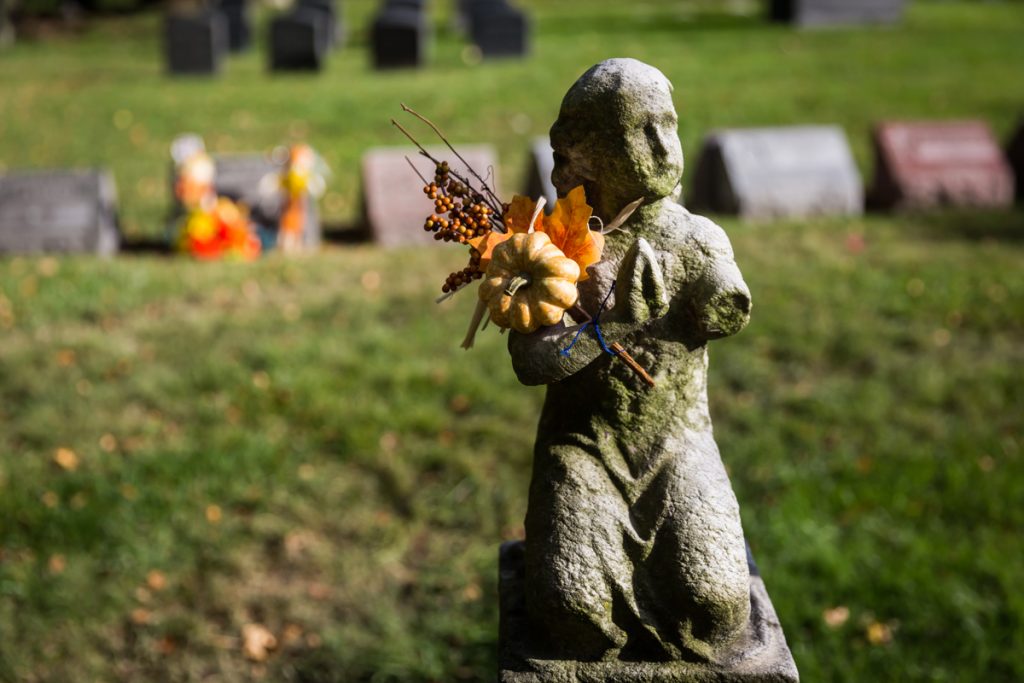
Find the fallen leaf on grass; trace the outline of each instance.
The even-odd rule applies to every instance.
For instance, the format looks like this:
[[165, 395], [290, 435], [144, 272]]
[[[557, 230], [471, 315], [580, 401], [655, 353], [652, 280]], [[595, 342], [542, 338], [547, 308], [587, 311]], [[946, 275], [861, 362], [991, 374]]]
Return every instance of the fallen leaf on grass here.
[[850, 611], [848, 607], [844, 606], [839, 606], [824, 610], [823, 615], [823, 619], [826, 625], [831, 628], [839, 628], [847, 622], [850, 616]]
[[65, 556], [61, 554], [53, 554], [48, 561], [48, 567], [51, 573], [56, 575], [64, 572], [67, 564]]
[[260, 662], [266, 660], [270, 652], [277, 647], [277, 639], [264, 625], [251, 623], [242, 626], [243, 650], [245, 656], [251, 660]]
[[76, 453], [72, 449], [61, 447], [56, 450], [54, 454], [54, 461], [58, 466], [67, 471], [73, 471], [77, 469], [79, 465], [79, 459]]
[[146, 580], [147, 585], [154, 591], [160, 592], [166, 587], [167, 581], [166, 576], [160, 571], [155, 569], [148, 572]]
[[873, 645], [884, 645], [888, 644], [892, 641], [893, 635], [891, 627], [884, 623], [875, 621], [868, 625], [866, 632], [868, 641]]

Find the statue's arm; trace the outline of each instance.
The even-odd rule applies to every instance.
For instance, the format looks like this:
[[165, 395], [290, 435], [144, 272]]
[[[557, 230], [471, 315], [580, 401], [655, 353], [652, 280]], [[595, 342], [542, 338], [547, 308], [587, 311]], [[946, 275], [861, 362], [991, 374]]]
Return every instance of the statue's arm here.
[[[510, 333], [508, 345], [514, 369], [520, 381], [528, 385], [547, 384], [559, 381], [574, 374], [588, 365], [603, 352], [593, 326], [576, 336], [581, 326], [560, 324], [540, 329], [530, 334]], [[619, 342], [650, 320], [663, 316], [668, 311], [668, 299], [664, 278], [653, 250], [645, 240], [639, 239], [632, 246], [621, 263], [616, 283], [615, 306], [600, 317], [601, 334], [608, 345]], [[576, 341], [568, 355], [562, 353], [572, 342], [576, 337]]]
[[693, 302], [698, 329], [702, 338], [712, 340], [736, 334], [746, 326], [749, 321], [752, 304], [750, 292], [735, 261], [731, 245], [724, 230], [706, 219], [699, 246], [706, 257], [706, 266], [698, 280], [693, 285]]

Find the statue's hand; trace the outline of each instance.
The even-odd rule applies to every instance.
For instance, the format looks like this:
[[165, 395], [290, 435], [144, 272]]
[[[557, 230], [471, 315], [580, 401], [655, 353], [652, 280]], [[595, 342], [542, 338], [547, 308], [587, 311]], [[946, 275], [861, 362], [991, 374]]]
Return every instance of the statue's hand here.
[[660, 318], [668, 312], [669, 302], [663, 275], [654, 250], [645, 239], [639, 238], [631, 247], [621, 262], [617, 276], [615, 297], [616, 301], [614, 309], [621, 320], [636, 325], [640, 325], [652, 319]]

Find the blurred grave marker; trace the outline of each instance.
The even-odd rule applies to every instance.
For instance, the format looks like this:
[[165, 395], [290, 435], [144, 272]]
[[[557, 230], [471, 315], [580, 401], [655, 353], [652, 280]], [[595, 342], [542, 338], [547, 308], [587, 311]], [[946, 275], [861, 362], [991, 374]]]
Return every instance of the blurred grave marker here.
[[0, 176], [0, 253], [67, 252], [83, 252], [109, 255], [118, 251], [120, 240], [117, 218], [116, 186], [112, 175], [106, 170], [77, 170], [73, 171], [37, 171], [12, 173]]
[[1012, 204], [1014, 189], [1013, 173], [987, 124], [977, 120], [953, 122], [883, 122], [874, 129], [875, 174], [869, 196], [871, 207], [883, 209], [926, 209], [945, 205], [1003, 207]]
[[277, 16], [271, 21], [270, 36], [270, 69], [276, 71], [293, 71], [298, 70], [319, 71], [323, 68], [331, 41], [329, 33], [331, 29], [327, 15], [323, 11], [300, 6], [289, 13]]
[[548, 137], [539, 137], [533, 140], [530, 151], [530, 162], [527, 175], [526, 193], [532, 200], [543, 196], [546, 200], [549, 207], [553, 207], [557, 200], [557, 191], [552, 182], [551, 176], [554, 166], [553, 152]]
[[252, 33], [252, 18], [248, 0], [220, 0], [216, 10], [225, 18], [228, 38], [228, 47], [231, 52], [240, 52], [246, 49], [251, 45]]
[[422, 4], [406, 0], [402, 2], [387, 2], [373, 20], [372, 35], [372, 53], [374, 68], [381, 69], [419, 67], [425, 63], [429, 43], [432, 37], [431, 28]]
[[863, 185], [844, 132], [836, 126], [795, 126], [774, 128], [731, 129], [714, 132], [705, 138], [696, 167], [692, 204], [695, 209], [735, 214], [754, 219], [819, 215], [857, 215], [863, 212]]
[[872, 24], [894, 24], [899, 22], [903, 15], [905, 0], [769, 0], [769, 14], [773, 21], [788, 23], [803, 27]]
[[[373, 241], [382, 246], [391, 247], [436, 244], [433, 234], [424, 230], [424, 221], [434, 210], [433, 204], [422, 191], [423, 181], [413, 172], [405, 158], [411, 160], [418, 170], [428, 181], [433, 179], [435, 171], [434, 163], [421, 156], [414, 147], [387, 147], [371, 149], [362, 158], [363, 209], [365, 225]], [[486, 178], [491, 188], [500, 194], [496, 179], [497, 157], [492, 147], [484, 145], [455, 145], [459, 152], [474, 169]], [[439, 159], [448, 161], [453, 171], [467, 176], [465, 166], [446, 148], [428, 148], [429, 152]], [[471, 178], [474, 186], [479, 186], [479, 182]]]
[[343, 27], [339, 20], [335, 5], [333, 0], [297, 0], [295, 7], [296, 9], [307, 10], [320, 13], [324, 22], [328, 48], [339, 46], [342, 41]]
[[219, 70], [228, 46], [228, 32], [227, 21], [224, 16], [217, 12], [205, 12], [194, 14], [180, 14], [172, 12], [165, 16], [164, 25], [165, 57], [168, 72], [175, 75], [215, 75]]
[[471, 37], [484, 58], [506, 57], [524, 57], [528, 51], [530, 26], [528, 18], [522, 10], [508, 4], [506, 0], [475, 0], [468, 4], [468, 16]]

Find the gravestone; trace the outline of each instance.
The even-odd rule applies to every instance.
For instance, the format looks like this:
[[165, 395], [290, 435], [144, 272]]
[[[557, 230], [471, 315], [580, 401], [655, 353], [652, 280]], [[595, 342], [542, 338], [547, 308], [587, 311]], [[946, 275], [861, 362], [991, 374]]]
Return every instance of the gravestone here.
[[[432, 234], [423, 229], [424, 221], [434, 210], [433, 204], [422, 191], [424, 183], [409, 166], [406, 157], [413, 162], [417, 169], [428, 181], [433, 179], [435, 169], [433, 163], [418, 154], [414, 147], [386, 147], [369, 150], [362, 158], [362, 206], [364, 223], [371, 239], [380, 246], [391, 247], [436, 244]], [[497, 158], [493, 148], [484, 145], [472, 146], [455, 145], [460, 153], [472, 167], [488, 180], [490, 187], [501, 196], [495, 178]], [[465, 175], [465, 167], [447, 148], [427, 148], [436, 158], [448, 161], [453, 171]], [[475, 187], [480, 185], [473, 178]]]
[[714, 132], [705, 139], [697, 162], [691, 204], [695, 209], [735, 214], [754, 219], [819, 215], [859, 215], [863, 209], [863, 185], [844, 132], [836, 126], [796, 126], [777, 128], [731, 129]]
[[[684, 170], [671, 84], [659, 70], [632, 59], [610, 59], [591, 68], [567, 91], [549, 136], [557, 159], [553, 181], [560, 195], [566, 195], [585, 177], [588, 202], [597, 216], [609, 220], [639, 196], [647, 200], [620, 227], [606, 235], [601, 260], [589, 267], [587, 280], [577, 283], [581, 314], [528, 334], [509, 331], [508, 348], [516, 377], [526, 385], [547, 385], [533, 452], [533, 466], [525, 523], [526, 545], [505, 545], [500, 556], [499, 680], [511, 683], [594, 681], [681, 683], [796, 682], [799, 677], [775, 611], [747, 549], [738, 504], [714, 438], [707, 397], [708, 343], [740, 332], [750, 319], [751, 297], [724, 230], [708, 219], [688, 212], [672, 197]], [[646, 379], [614, 348], [620, 346], [650, 374]], [[515, 278], [517, 288], [530, 286], [528, 267]]]
[[164, 33], [165, 53], [168, 72], [174, 75], [212, 75], [219, 71], [225, 53], [228, 47], [228, 30], [226, 18], [217, 12], [205, 12], [194, 14], [179, 14], [171, 12], [165, 16]]
[[554, 166], [553, 151], [547, 137], [541, 137], [534, 140], [530, 150], [530, 158], [526, 186], [526, 195], [532, 199], [536, 199], [542, 196], [546, 199], [549, 208], [554, 206], [557, 199], [557, 192], [551, 180], [551, 173]]
[[277, 16], [272, 20], [270, 30], [270, 68], [274, 71], [320, 71], [324, 65], [330, 44], [329, 27], [326, 15], [321, 11], [300, 7], [286, 14]]
[[299, 0], [295, 5], [296, 9], [310, 10], [321, 14], [326, 28], [325, 31], [329, 49], [339, 46], [343, 41], [343, 27], [338, 17], [335, 5], [333, 0]]
[[9, 0], [0, 0], [0, 49], [14, 42], [14, 29], [9, 17]]
[[469, 18], [471, 39], [480, 50], [483, 58], [509, 57], [521, 57], [526, 55], [528, 51], [530, 26], [527, 15], [521, 10], [508, 4], [505, 0], [477, 0], [470, 5]]
[[895, 24], [901, 20], [906, 0], [770, 0], [769, 14], [772, 20], [806, 27], [869, 24]]
[[374, 19], [372, 30], [372, 53], [374, 66], [378, 69], [405, 68], [422, 66], [425, 62], [429, 43], [432, 36], [431, 29], [425, 13], [420, 9], [408, 6], [386, 4]]
[[1007, 147], [1007, 157], [1015, 176], [1016, 193], [1016, 198], [1018, 202], [1024, 203], [1024, 116], [1019, 121], [1016, 130]]
[[231, 52], [240, 52], [246, 49], [251, 45], [252, 33], [252, 18], [248, 0], [220, 0], [216, 10], [224, 17], [227, 26], [228, 40], [228, 47]]
[[881, 209], [925, 209], [943, 206], [970, 206], [1003, 207], [1013, 204], [1014, 184], [1013, 173], [987, 124], [977, 120], [954, 122], [883, 122], [873, 130], [875, 173], [869, 194], [870, 206]]
[[120, 235], [118, 230], [116, 187], [111, 173], [100, 170], [77, 171], [45, 171], [12, 173], [0, 176], [0, 253], [60, 252], [89, 252], [104, 255], [114, 254], [119, 249]]

